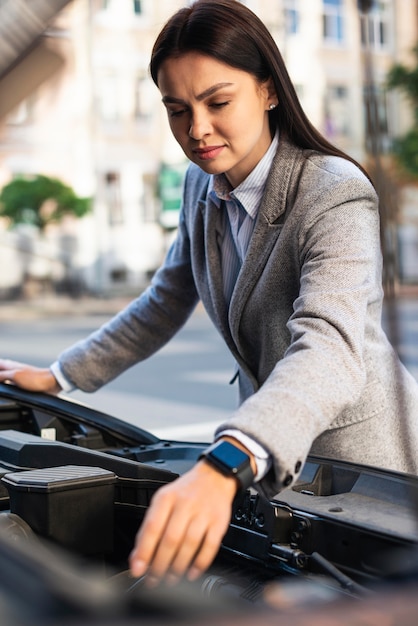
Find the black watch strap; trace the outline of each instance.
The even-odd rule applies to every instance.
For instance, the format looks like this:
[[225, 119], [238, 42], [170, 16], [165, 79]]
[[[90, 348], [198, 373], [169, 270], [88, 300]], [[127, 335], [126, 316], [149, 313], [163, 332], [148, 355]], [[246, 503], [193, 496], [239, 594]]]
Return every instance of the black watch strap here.
[[254, 481], [254, 473], [251, 467], [250, 457], [237, 446], [228, 441], [223, 440], [219, 440], [206, 449], [199, 457], [199, 459], [205, 459], [226, 476], [233, 476], [239, 481], [242, 491], [251, 486]]

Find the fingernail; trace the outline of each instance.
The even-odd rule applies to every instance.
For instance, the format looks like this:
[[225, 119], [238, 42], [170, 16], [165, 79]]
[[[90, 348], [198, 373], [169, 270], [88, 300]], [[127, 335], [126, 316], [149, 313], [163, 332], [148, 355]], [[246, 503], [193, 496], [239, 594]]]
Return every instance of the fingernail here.
[[188, 572], [187, 575], [187, 579], [192, 582], [199, 578], [200, 574], [201, 576], [201, 572], [198, 568], [194, 567], [191, 567]]
[[141, 560], [133, 560], [130, 565], [130, 569], [131, 573], [134, 577], [139, 577], [143, 575], [146, 571], [147, 567], [145, 562]]
[[167, 586], [172, 587], [176, 585], [179, 581], [179, 577], [177, 575], [170, 573], [166, 575], [165, 580]]
[[158, 578], [154, 576], [148, 575], [145, 580], [146, 587], [151, 589], [156, 587], [158, 586], [160, 582], [159, 578]]

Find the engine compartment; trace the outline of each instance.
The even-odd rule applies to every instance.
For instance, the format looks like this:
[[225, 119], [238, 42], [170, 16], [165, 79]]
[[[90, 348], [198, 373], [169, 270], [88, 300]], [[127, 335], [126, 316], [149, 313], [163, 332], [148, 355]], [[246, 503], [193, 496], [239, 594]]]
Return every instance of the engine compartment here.
[[[158, 440], [153, 434], [80, 404], [58, 398], [25, 392], [10, 385], [0, 385], [0, 558], [6, 567], [1, 567], [0, 586], [8, 598], [14, 598], [9, 572], [19, 572], [16, 588], [27, 586], [28, 610], [34, 624], [38, 610], [40, 623], [55, 623], [65, 607], [65, 616], [84, 617], [91, 623], [104, 623], [117, 615], [118, 619], [167, 620], [184, 622], [199, 615], [199, 623], [214, 613], [241, 621], [256, 610], [266, 619], [291, 608], [326, 606], [336, 602], [367, 599], [382, 587], [399, 580], [408, 584], [417, 580], [418, 506], [418, 477], [310, 456], [297, 483], [267, 502], [252, 489], [236, 500], [228, 532], [213, 567], [198, 581], [173, 588], [146, 589], [143, 579], [131, 579], [126, 563], [137, 532], [154, 491], [191, 467], [207, 444]], [[32, 593], [42, 583], [42, 592]]]

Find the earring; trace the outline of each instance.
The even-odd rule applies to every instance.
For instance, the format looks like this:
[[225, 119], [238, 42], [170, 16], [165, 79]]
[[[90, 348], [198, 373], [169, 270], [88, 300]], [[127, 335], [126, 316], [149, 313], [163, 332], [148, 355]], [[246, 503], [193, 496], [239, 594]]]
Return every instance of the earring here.
[[276, 108], [277, 104], [272, 103], [272, 104], [269, 105], [269, 110], [272, 110]]

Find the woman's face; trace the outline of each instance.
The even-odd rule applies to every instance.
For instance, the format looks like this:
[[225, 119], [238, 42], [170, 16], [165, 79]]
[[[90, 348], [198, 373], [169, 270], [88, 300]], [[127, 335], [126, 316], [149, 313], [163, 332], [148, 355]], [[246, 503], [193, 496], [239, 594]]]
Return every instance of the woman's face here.
[[242, 182], [257, 164], [267, 150], [271, 142], [268, 115], [269, 105], [277, 103], [277, 98], [269, 88], [270, 81], [259, 84], [252, 74], [239, 70], [200, 53], [190, 52], [178, 58], [168, 58], [162, 65], [158, 74], [158, 83], [167, 112], [171, 129], [175, 138], [188, 158], [208, 173], [213, 174], [225, 173], [233, 188]]

